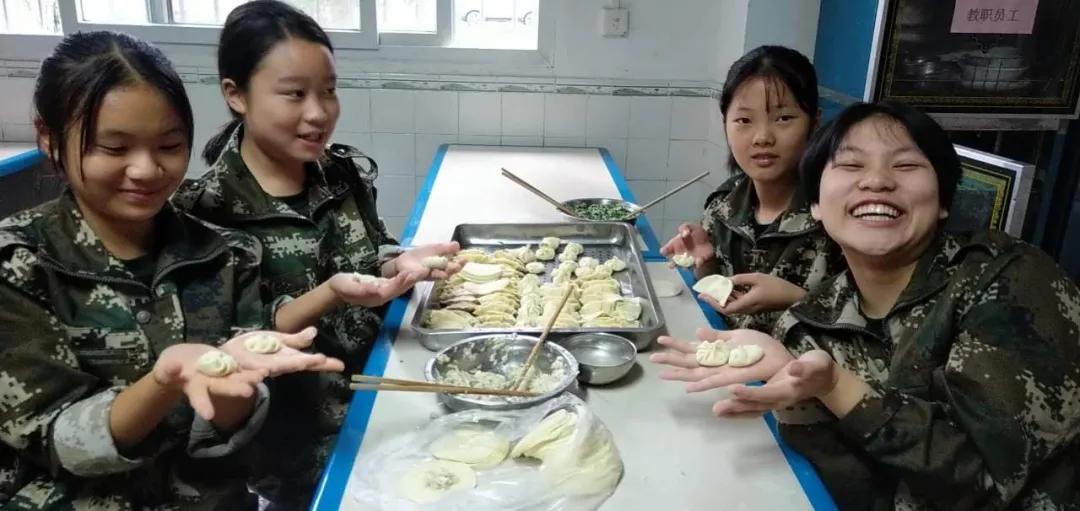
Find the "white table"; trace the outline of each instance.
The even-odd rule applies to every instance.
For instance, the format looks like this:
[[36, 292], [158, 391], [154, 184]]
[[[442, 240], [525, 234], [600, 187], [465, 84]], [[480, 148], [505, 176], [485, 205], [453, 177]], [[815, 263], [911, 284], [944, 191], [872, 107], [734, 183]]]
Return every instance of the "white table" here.
[[[771, 424], [765, 420], [720, 420], [711, 415], [711, 406], [724, 391], [687, 395], [681, 384], [659, 380], [660, 367], [648, 361], [646, 353], [640, 353], [637, 365], [625, 380], [603, 387], [587, 387], [585, 401], [612, 432], [625, 464], [625, 475], [613, 495], [601, 507], [606, 510], [778, 509], [831, 509], [835, 507], [805, 459], [778, 444]], [[403, 243], [415, 245], [449, 240], [456, 225], [463, 223], [559, 222], [566, 220], [550, 206], [499, 175], [503, 166], [560, 200], [578, 197], [632, 197], [616, 166], [604, 150], [589, 149], [498, 147], [452, 145], [439, 150], [406, 230]], [[313, 503], [313, 509], [360, 509], [351, 496], [350, 477], [355, 461], [388, 438], [423, 426], [434, 415], [445, 413], [431, 394], [358, 392]], [[407, 328], [416, 306], [418, 292], [410, 299], [400, 299], [391, 305], [384, 329], [364, 373], [422, 380], [423, 367], [433, 354], [421, 346], [414, 332]], [[688, 289], [680, 297], [660, 300], [670, 334], [692, 339], [696, 328], [710, 323]], [[684, 283], [687, 276], [671, 269], [656, 254], [656, 240], [646, 222], [639, 224], [647, 250], [648, 270], [653, 279], [664, 278]]]

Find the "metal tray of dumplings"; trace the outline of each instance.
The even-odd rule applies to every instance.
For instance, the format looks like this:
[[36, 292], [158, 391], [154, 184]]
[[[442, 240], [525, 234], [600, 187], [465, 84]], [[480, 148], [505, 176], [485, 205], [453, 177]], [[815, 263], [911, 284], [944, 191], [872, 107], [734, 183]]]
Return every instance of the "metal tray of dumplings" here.
[[[556, 342], [572, 335], [594, 332], [607, 332], [625, 337], [632, 341], [639, 351], [648, 347], [655, 338], [665, 333], [665, 321], [637, 243], [639, 236], [634, 227], [626, 223], [612, 222], [591, 222], [587, 223], [511, 224], [461, 224], [456, 227], [452, 239], [460, 244], [462, 249], [476, 248], [491, 252], [496, 250], [517, 248], [529, 244], [534, 250], [543, 237], [555, 236], [563, 240], [559, 253], [568, 241], [580, 243], [585, 247], [582, 255], [605, 261], [615, 255], [626, 262], [627, 269], [611, 276], [619, 282], [622, 296], [634, 296], [642, 298], [641, 326], [634, 328], [554, 328], [548, 338]], [[438, 307], [437, 298], [433, 296], [434, 286], [426, 286], [419, 300], [419, 304], [409, 327], [419, 334], [422, 345], [429, 350], [438, 351], [458, 341], [481, 334], [518, 332], [539, 335], [543, 328], [476, 328], [461, 330], [428, 329], [422, 324], [426, 311]], [[545, 262], [547, 266], [544, 274], [539, 275], [541, 282], [550, 282], [551, 271], [558, 263], [558, 259]]]

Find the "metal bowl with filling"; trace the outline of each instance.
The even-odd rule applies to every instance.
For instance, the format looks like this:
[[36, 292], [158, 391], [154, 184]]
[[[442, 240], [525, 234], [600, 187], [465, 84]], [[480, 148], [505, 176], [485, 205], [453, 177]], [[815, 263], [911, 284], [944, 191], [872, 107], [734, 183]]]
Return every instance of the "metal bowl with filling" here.
[[[538, 337], [513, 334], [492, 334], [467, 338], [438, 351], [425, 367], [425, 378], [430, 382], [488, 388], [507, 388], [514, 383], [534, 344], [538, 341]], [[538, 353], [525, 390], [532, 390], [538, 393], [533, 397], [484, 396], [465, 394], [438, 394], [440, 400], [451, 410], [475, 409], [502, 410], [527, 408], [558, 395], [574, 384], [579, 372], [578, 363], [566, 349], [551, 342], [545, 342]]]
[[603, 198], [579, 198], [562, 202], [562, 205], [574, 213], [574, 215], [562, 214], [576, 220], [590, 222], [603, 222], [624, 221], [632, 224], [635, 219], [626, 219], [630, 214], [638, 209], [638, 205], [621, 199]]
[[569, 337], [560, 342], [580, 364], [580, 372], [579, 376], [582, 382], [594, 385], [605, 385], [616, 381], [627, 375], [635, 363], [637, 351], [634, 343], [623, 337], [608, 333], [585, 333]]

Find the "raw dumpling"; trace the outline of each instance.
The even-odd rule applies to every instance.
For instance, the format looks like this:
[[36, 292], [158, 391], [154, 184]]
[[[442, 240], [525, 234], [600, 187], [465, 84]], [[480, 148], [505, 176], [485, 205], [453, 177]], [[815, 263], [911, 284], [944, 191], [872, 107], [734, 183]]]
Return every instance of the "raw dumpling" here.
[[539, 274], [545, 272], [545, 264], [537, 261], [533, 261], [526, 264], [524, 269], [528, 272], [532, 274]]
[[556, 237], [544, 237], [539, 244], [541, 247], [545, 247], [554, 250], [561, 244], [561, 239]]
[[627, 264], [621, 259], [615, 256], [613, 256], [603, 264], [606, 266], [613, 272], [619, 272], [624, 270], [627, 268]]
[[250, 352], [261, 354], [272, 354], [282, 350], [282, 344], [278, 337], [269, 333], [258, 333], [247, 337], [244, 341], [245, 349]]
[[499, 464], [507, 457], [510, 447], [508, 440], [492, 432], [479, 429], [458, 429], [436, 439], [429, 448], [434, 457], [444, 460], [465, 463], [477, 468], [488, 468]]
[[445, 269], [448, 264], [448, 258], [444, 256], [429, 256], [422, 259], [421, 264], [425, 267], [431, 269]]
[[537, 260], [542, 261], [552, 261], [555, 257], [555, 249], [545, 245], [538, 248], [535, 252], [535, 256]]
[[467, 282], [463, 284], [463, 288], [475, 295], [481, 296], [491, 294], [507, 288], [510, 283], [510, 279], [499, 279], [493, 281], [481, 283]]
[[372, 275], [359, 273], [353, 273], [353, 279], [358, 282], [362, 284], [369, 284], [380, 285], [386, 282], [388, 279], [383, 278]]
[[700, 343], [696, 349], [695, 358], [698, 364], [702, 366], [713, 367], [723, 366], [729, 362], [731, 350], [724, 341], [717, 341], [710, 342], [708, 341]]
[[530, 245], [526, 245], [517, 249], [509, 250], [508, 252], [515, 256], [521, 262], [526, 264], [535, 261], [536, 257], [533, 251], [531, 250]]
[[677, 265], [684, 267], [690, 267], [694, 266], [695, 261], [693, 256], [685, 252], [672, 256], [671, 260]]
[[503, 267], [496, 264], [490, 264], [470, 262], [465, 264], [459, 274], [465, 281], [476, 283], [482, 283], [494, 281], [499, 279], [503, 272]]
[[474, 488], [477, 482], [475, 471], [468, 465], [452, 461], [438, 460], [430, 460], [418, 464], [405, 473], [398, 482], [397, 491], [400, 496], [418, 503], [428, 503], [438, 501], [447, 494], [454, 491]]
[[698, 281], [692, 288], [696, 291], [708, 295], [722, 305], [725, 305], [733, 290], [733, 284], [729, 278], [719, 275], [709, 275]]
[[577, 263], [580, 267], [594, 268], [600, 265], [598, 260], [592, 257], [586, 257], [581, 258]]
[[426, 323], [429, 328], [436, 329], [465, 329], [475, 327], [477, 322], [471, 315], [465, 314], [459, 314], [452, 310], [436, 309], [429, 311]]
[[759, 345], [753, 344], [749, 344], [736, 347], [730, 350], [728, 360], [728, 364], [732, 367], [746, 367], [755, 364], [763, 358], [764, 354], [763, 350]]
[[238, 365], [234, 358], [223, 351], [215, 349], [212, 349], [200, 356], [196, 363], [197, 370], [204, 375], [212, 377], [223, 377], [228, 375], [237, 370]]

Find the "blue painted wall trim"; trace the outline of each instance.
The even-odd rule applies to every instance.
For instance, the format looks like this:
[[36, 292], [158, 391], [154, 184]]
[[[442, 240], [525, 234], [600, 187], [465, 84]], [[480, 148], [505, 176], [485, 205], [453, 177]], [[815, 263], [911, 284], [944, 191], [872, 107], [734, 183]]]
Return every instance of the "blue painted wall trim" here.
[[866, 84], [866, 76], [870, 61], [870, 55], [877, 13], [878, 2], [874, 0], [821, 0], [814, 58], [814, 63], [818, 76], [819, 85], [859, 98], [863, 97]]
[[[310, 509], [330, 511], [339, 509], [359, 449], [368, 425], [377, 393], [373, 391], [355, 392], [335, 446], [314, 495]], [[364, 375], [381, 376], [385, 371], [393, 343], [400, 328], [410, 297], [405, 295], [391, 302], [382, 326], [363, 371]], [[448, 148], [445, 144], [439, 147], [420, 190], [400, 241], [401, 246], [409, 246], [414, 238], [438, 173]]]

